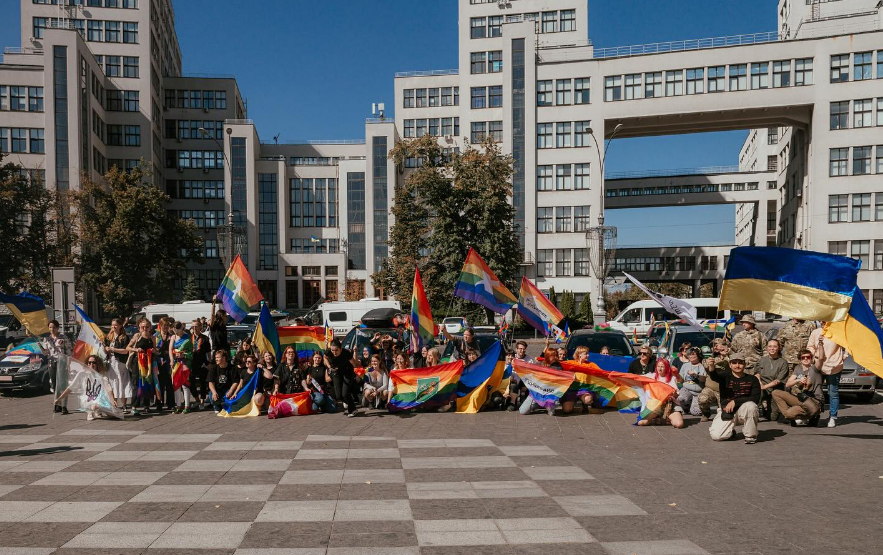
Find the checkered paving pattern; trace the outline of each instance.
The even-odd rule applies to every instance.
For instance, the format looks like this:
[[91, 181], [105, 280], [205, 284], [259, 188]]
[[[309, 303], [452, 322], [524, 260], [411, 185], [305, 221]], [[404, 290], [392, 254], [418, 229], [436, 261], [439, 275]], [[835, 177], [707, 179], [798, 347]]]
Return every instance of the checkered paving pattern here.
[[592, 534], [592, 523], [616, 517], [623, 522], [649, 514], [632, 500], [597, 483], [591, 473], [541, 442], [496, 444], [492, 439], [462, 438], [427, 439], [307, 434], [300, 440], [249, 440], [246, 433], [154, 433], [111, 422], [87, 423], [52, 436], [32, 433], [0, 434], [0, 554], [31, 555], [94, 553], [227, 553], [239, 555], [368, 555], [565, 553], [675, 555], [701, 555], [709, 552], [677, 534], [658, 534], [641, 541], [610, 541]]

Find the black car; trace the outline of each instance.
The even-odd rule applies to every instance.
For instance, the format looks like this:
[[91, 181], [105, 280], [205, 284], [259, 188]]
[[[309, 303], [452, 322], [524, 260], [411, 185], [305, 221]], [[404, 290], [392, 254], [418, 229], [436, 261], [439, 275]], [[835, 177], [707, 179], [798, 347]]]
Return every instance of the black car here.
[[[478, 344], [480, 353], [483, 353], [492, 347], [492, 345], [501, 339], [498, 333], [486, 333], [476, 330], [474, 334], [474, 339]], [[459, 359], [453, 342], [449, 341], [444, 345], [444, 349], [442, 353], [442, 361], [448, 363]], [[460, 334], [452, 334], [455, 338], [462, 339], [462, 333]], [[501, 352], [501, 357], [504, 356]]]
[[567, 342], [566, 347], [568, 359], [572, 359], [575, 351], [578, 346], [584, 346], [588, 347], [590, 353], [599, 354], [603, 347], [608, 347], [610, 356], [631, 357], [637, 356], [634, 349], [626, 334], [618, 330], [578, 330], [572, 333]]
[[231, 357], [235, 355], [239, 347], [241, 340], [247, 338], [252, 338], [256, 326], [243, 324], [227, 325], [227, 333], [228, 339], [231, 349]]
[[9, 354], [0, 359], [0, 392], [7, 392], [15, 390], [27, 390], [43, 392], [49, 392], [50, 384], [50, 370], [48, 358], [42, 353]]

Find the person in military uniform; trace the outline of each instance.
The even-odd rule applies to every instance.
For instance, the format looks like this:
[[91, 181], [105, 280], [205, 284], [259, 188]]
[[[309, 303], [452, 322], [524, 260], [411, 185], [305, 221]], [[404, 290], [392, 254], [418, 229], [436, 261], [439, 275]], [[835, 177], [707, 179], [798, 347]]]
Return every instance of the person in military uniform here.
[[776, 338], [783, 347], [782, 355], [788, 364], [789, 368], [789, 375], [793, 373], [794, 369], [799, 365], [799, 353], [806, 348], [810, 335], [815, 328], [815, 323], [797, 319], [792, 319], [789, 323], [778, 331]]
[[741, 322], [744, 330], [734, 336], [731, 345], [731, 350], [734, 355], [739, 354], [745, 362], [745, 373], [752, 375], [757, 372], [757, 363], [763, 353], [766, 341], [762, 333], [756, 329], [756, 319], [750, 314], [742, 317]]
[[[705, 422], [710, 420], [711, 412], [711, 407], [715, 404], [720, 405], [720, 401], [719, 384], [707, 376], [704, 386], [698, 397], [697, 401], [702, 415], [700, 421]], [[722, 369], [728, 362], [730, 349], [729, 344], [724, 338], [717, 338], [713, 340], [712, 347], [713, 355], [702, 360], [707, 372], [717, 369]]]

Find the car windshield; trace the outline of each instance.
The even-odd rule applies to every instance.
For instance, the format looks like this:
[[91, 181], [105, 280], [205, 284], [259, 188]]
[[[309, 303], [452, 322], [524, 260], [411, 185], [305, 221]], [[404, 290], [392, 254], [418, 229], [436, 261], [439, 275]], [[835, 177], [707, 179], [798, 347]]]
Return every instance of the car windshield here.
[[10, 315], [0, 315], [0, 327], [9, 327], [10, 323], [14, 320], [14, 316]]
[[617, 333], [609, 333], [599, 332], [571, 336], [567, 344], [567, 351], [569, 360], [573, 358], [573, 354], [578, 346], [584, 346], [588, 347], [590, 353], [600, 353], [601, 349], [606, 346], [609, 350], [609, 354], [613, 356], [635, 356], [630, 344], [624, 335]]
[[[496, 342], [500, 339], [498, 335], [494, 334], [475, 334], [473, 339], [478, 343], [480, 352], [483, 353], [489, 349]], [[445, 346], [442, 356], [442, 359], [448, 361], [457, 360], [456, 351], [454, 347], [454, 343], [449, 341]], [[459, 339], [462, 339], [462, 335], [457, 335], [453, 336]]]
[[703, 353], [710, 353], [712, 340], [714, 339], [714, 334], [711, 332], [706, 333], [694, 331], [690, 331], [686, 332], [677, 332], [674, 338], [674, 346], [675, 344], [677, 349], [682, 343], [689, 342], [694, 347], [702, 348]]
[[[350, 348], [356, 358], [362, 357], [362, 352], [365, 347], [370, 347], [371, 340], [377, 332], [382, 335], [389, 335], [393, 337], [397, 337], [398, 331], [392, 328], [354, 328], [347, 336], [344, 342], [344, 348]], [[353, 341], [350, 334], [355, 336]]]

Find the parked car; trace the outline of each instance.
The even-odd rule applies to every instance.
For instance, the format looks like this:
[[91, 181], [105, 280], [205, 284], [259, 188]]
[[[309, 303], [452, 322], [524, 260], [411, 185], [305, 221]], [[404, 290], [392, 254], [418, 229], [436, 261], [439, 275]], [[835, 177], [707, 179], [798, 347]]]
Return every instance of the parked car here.
[[681, 344], [686, 342], [690, 343], [694, 348], [700, 348], [704, 356], [710, 356], [713, 339], [725, 336], [723, 330], [716, 330], [698, 331], [689, 327], [680, 326], [672, 328], [666, 345], [659, 345], [656, 351], [658, 355], [670, 359], [678, 354]]
[[601, 349], [606, 346], [609, 350], [609, 354], [613, 356], [635, 357], [636, 355], [634, 348], [626, 334], [621, 331], [608, 329], [596, 330], [590, 329], [588, 330], [578, 330], [573, 332], [567, 341], [566, 346], [568, 359], [572, 359], [574, 352], [578, 346], [584, 346], [588, 347], [590, 353], [600, 353]]
[[858, 364], [853, 357], [850, 356], [845, 360], [841, 374], [839, 390], [841, 395], [855, 395], [858, 400], [864, 402], [871, 402], [875, 396], [877, 377], [874, 373]]
[[[49, 393], [50, 382], [49, 360], [40, 348], [40, 353], [9, 354], [0, 359], [0, 392], [6, 393], [15, 390], [29, 390]], [[34, 341], [32, 339], [28, 339], [21, 343]]]
[[[500, 336], [491, 325], [487, 327], [478, 327], [474, 328], [474, 339], [478, 344], [480, 353], [483, 353], [491, 347], [495, 343], [500, 340]], [[448, 341], [444, 346], [442, 357], [442, 362], [451, 362], [459, 359], [453, 342]], [[460, 334], [451, 334], [458, 338], [462, 338], [462, 333]]]
[[442, 324], [446, 329], [449, 334], [461, 334], [465, 330], [467, 326], [467, 322], [465, 318], [461, 317], [448, 317], [443, 320]]
[[229, 343], [231, 347], [231, 357], [235, 356], [242, 339], [249, 338], [253, 336], [255, 329], [255, 325], [237, 324], [227, 325], [227, 334]]

